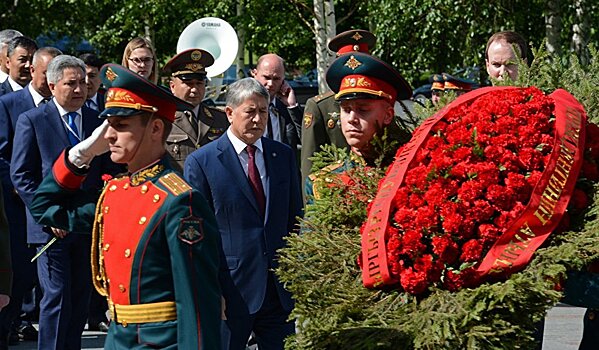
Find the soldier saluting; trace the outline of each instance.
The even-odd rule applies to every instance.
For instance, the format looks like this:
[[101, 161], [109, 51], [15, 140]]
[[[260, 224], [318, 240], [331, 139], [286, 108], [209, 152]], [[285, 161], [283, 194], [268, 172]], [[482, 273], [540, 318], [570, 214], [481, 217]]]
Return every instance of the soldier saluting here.
[[[166, 157], [165, 141], [174, 122], [176, 109], [191, 109], [189, 105], [142, 77], [119, 65], [109, 64], [102, 68], [101, 73], [104, 85], [108, 88], [105, 109], [99, 117], [107, 119], [90, 137], [64, 152], [55, 162], [52, 173], [44, 179], [35, 196], [31, 209], [32, 214], [40, 223], [69, 230], [85, 231], [85, 227], [93, 223], [92, 246], [92, 269], [94, 285], [100, 294], [107, 297], [112, 319], [104, 347], [108, 349], [177, 348], [184, 349], [215, 349], [220, 346], [220, 331], [221, 295], [217, 277], [220, 243], [214, 215], [203, 197], [189, 186], [171, 167]], [[127, 164], [129, 173], [124, 176], [108, 180], [101, 194], [86, 192], [80, 189], [89, 164], [94, 157], [110, 150], [113, 162]]]

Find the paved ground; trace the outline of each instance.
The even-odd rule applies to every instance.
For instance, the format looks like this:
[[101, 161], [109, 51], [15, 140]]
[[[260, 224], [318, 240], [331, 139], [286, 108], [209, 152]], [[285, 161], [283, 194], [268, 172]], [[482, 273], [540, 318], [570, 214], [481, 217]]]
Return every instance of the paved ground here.
[[[577, 350], [582, 334], [582, 321], [585, 309], [573, 307], [561, 304], [551, 309], [547, 316], [545, 326], [543, 350]], [[100, 332], [91, 332], [85, 331], [82, 337], [82, 341], [83, 349], [94, 350], [103, 349], [105, 334]], [[37, 349], [36, 342], [21, 342], [18, 346], [10, 347], [10, 349], [29, 350]]]

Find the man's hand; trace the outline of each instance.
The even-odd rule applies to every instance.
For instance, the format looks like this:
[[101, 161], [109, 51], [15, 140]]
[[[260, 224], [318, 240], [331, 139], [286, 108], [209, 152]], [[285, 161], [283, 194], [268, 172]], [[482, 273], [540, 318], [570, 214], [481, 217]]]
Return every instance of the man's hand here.
[[52, 227], [51, 228], [52, 232], [56, 237], [61, 239], [67, 236], [68, 232], [68, 231], [65, 230]]
[[0, 294], [0, 310], [6, 306], [10, 301], [10, 297], [8, 295]]
[[106, 152], [109, 151], [109, 142], [104, 136], [109, 125], [108, 121], [106, 120], [98, 127], [97, 127], [89, 137], [79, 143], [69, 150], [68, 158], [71, 163], [79, 168], [88, 167], [93, 158]]
[[297, 106], [297, 100], [294, 91], [290, 86], [287, 81], [284, 80], [279, 93], [279, 96], [281, 100], [288, 108], [292, 108], [296, 106]]

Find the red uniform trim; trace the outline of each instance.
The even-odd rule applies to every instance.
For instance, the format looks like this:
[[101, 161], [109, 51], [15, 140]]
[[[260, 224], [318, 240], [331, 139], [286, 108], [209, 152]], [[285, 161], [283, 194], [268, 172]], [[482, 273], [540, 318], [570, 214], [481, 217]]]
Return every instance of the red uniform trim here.
[[53, 166], [52, 171], [54, 178], [58, 184], [62, 187], [70, 190], [74, 190], [78, 189], [85, 178], [85, 175], [80, 175], [76, 174], [68, 167], [67, 162], [68, 162], [66, 152], [64, 150], [55, 162]]

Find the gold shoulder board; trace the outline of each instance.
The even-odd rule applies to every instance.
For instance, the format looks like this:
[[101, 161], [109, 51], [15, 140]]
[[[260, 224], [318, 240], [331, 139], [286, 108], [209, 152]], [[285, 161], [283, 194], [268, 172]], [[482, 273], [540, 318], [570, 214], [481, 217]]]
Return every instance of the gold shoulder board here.
[[190, 185], [183, 179], [175, 173], [169, 173], [159, 178], [159, 182], [165, 186], [173, 195], [177, 196], [188, 191], [192, 189]]

